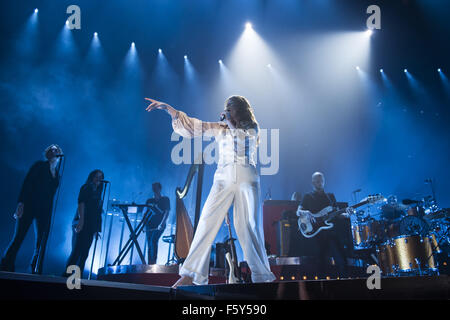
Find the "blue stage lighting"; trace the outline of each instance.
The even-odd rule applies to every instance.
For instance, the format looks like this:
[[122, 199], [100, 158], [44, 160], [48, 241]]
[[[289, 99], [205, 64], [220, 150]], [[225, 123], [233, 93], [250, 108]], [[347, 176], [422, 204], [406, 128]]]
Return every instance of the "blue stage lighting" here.
[[221, 64], [222, 64], [222, 60], [218, 60], [218, 63]]
[[97, 37], [98, 35], [98, 33], [96, 32], [94, 32], [94, 37]]
[[248, 21], [245, 25], [246, 30], [247, 29], [251, 29], [252, 28], [252, 24], [249, 22]]
[[382, 69], [380, 69], [380, 73], [383, 73], [385, 71]]
[[158, 49], [158, 52], [161, 54], [162, 53], [162, 49]]
[[405, 67], [404, 72], [405, 73], [409, 72], [408, 71]]
[[131, 47], [135, 47], [135, 42], [132, 42], [131, 45]]
[[186, 60], [188, 58], [187, 55], [184, 55], [184, 59]]
[[38, 13], [38, 8], [37, 8], [33, 11], [36, 13]]
[[438, 68], [437, 70], [440, 74], [442, 72], [441, 69], [442, 68]]
[[365, 33], [367, 36], [371, 36], [373, 33], [374, 32], [370, 29], [365, 32]]

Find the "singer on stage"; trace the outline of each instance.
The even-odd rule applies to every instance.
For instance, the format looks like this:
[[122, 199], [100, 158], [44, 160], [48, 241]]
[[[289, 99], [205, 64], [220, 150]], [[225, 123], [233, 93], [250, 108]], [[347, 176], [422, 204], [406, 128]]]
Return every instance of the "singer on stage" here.
[[27, 174], [23, 183], [18, 200], [17, 208], [14, 214], [16, 221], [14, 236], [1, 261], [0, 270], [14, 272], [16, 256], [27, 233], [33, 221], [35, 222], [35, 226], [36, 240], [34, 254], [31, 263], [31, 272], [41, 274], [46, 245], [50, 230], [54, 196], [59, 184], [59, 175], [60, 159], [63, 153], [61, 148], [57, 144], [53, 144], [45, 149], [44, 154], [47, 160], [35, 162]]
[[96, 169], [90, 173], [85, 184], [81, 187], [78, 198], [78, 207], [72, 224], [73, 228], [72, 251], [66, 264], [66, 268], [71, 265], [78, 265], [82, 274], [83, 272], [86, 260], [88, 257], [90, 248], [95, 236], [97, 238], [101, 230], [102, 216], [101, 218], [103, 204], [102, 199], [104, 173], [100, 170]]
[[259, 177], [256, 167], [259, 128], [251, 107], [246, 98], [239, 96], [231, 96], [225, 103], [225, 108], [221, 118], [222, 122], [203, 122], [195, 118], [188, 117], [184, 112], [175, 109], [168, 104], [147, 98], [151, 103], [146, 110], [160, 109], [168, 111], [172, 118], [172, 126], [174, 131], [184, 137], [204, 136], [212, 136], [217, 140], [219, 151], [219, 160], [212, 187], [203, 208], [197, 228], [187, 257], [179, 271], [181, 278], [175, 283], [173, 287], [192, 284], [208, 284], [208, 277], [211, 246], [218, 232], [231, 205], [233, 205], [233, 217], [236, 233], [244, 254], [244, 258], [250, 268], [253, 282], [270, 282], [276, 279], [271, 271], [264, 246], [264, 238], [262, 226], [262, 219], [259, 209], [259, 200], [260, 194]]

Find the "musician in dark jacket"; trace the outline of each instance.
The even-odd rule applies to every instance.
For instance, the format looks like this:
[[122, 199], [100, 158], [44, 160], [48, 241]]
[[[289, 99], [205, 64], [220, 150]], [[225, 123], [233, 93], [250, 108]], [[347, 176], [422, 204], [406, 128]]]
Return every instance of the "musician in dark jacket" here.
[[60, 158], [62, 151], [58, 145], [54, 144], [45, 149], [44, 153], [47, 160], [35, 162], [27, 173], [19, 195], [17, 208], [14, 214], [16, 220], [15, 231], [13, 238], [6, 251], [0, 263], [0, 270], [14, 272], [16, 256], [33, 221], [35, 222], [36, 240], [34, 254], [31, 263], [31, 267], [32, 273], [42, 274], [43, 260], [51, 224], [52, 213], [54, 196], [59, 184], [59, 176]]
[[88, 257], [90, 248], [95, 237], [97, 237], [101, 231], [102, 217], [101, 219], [103, 203], [102, 197], [104, 174], [102, 171], [97, 169], [91, 172], [88, 177], [85, 184], [80, 189], [78, 200], [78, 207], [72, 224], [73, 228], [72, 251], [67, 261], [66, 268], [71, 265], [78, 265], [82, 274]]
[[154, 197], [147, 200], [146, 205], [154, 205], [156, 209], [148, 209], [153, 211], [148, 223], [146, 225], [146, 231], [148, 246], [148, 264], [156, 264], [158, 247], [158, 243], [161, 236], [166, 226], [166, 222], [170, 209], [170, 201], [168, 197], [161, 195], [162, 185], [158, 182], [152, 184], [152, 188], [154, 193]]
[[[347, 259], [343, 241], [343, 235], [338, 234], [336, 226], [343, 217], [348, 217], [348, 213], [345, 213], [333, 221], [335, 225], [333, 228], [321, 231], [315, 236], [319, 247], [319, 251], [317, 255], [319, 258], [319, 270], [323, 277], [327, 265], [331, 264], [328, 258], [333, 257], [339, 273], [340, 277], [347, 277], [348, 275]], [[314, 191], [306, 194], [303, 198], [301, 205], [302, 212], [308, 212], [308, 215], [313, 218], [311, 214], [316, 214], [327, 207], [336, 208], [336, 199], [333, 193], [326, 193], [324, 190], [325, 179], [323, 173], [317, 172], [312, 175], [312, 183]]]

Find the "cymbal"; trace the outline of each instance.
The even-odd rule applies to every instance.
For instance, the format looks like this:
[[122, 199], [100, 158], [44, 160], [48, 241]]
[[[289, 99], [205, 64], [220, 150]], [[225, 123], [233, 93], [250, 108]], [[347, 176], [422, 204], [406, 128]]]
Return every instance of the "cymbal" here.
[[424, 216], [425, 219], [429, 220], [436, 219], [440, 219], [448, 217], [450, 217], [450, 209], [443, 209], [438, 211]]

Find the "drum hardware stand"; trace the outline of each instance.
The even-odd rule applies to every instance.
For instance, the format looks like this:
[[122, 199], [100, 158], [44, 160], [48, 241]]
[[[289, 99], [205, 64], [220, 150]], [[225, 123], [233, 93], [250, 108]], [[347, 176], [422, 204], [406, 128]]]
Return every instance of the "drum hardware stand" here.
[[[440, 253], [442, 251], [438, 250], [440, 251], [436, 250], [439, 248], [438, 245], [434, 245], [431, 241], [432, 251], [431, 255], [427, 257], [427, 261], [431, 260], [429, 259], [433, 257], [434, 257], [436, 253]], [[439, 272], [438, 266], [439, 268], [439, 263], [438, 259], [435, 259], [435, 262], [437, 271], [437, 275], [441, 274]], [[436, 242], [439, 244], [439, 241]]]
[[374, 260], [377, 265], [379, 264], [379, 262], [375, 255], [372, 253], [370, 255], [373, 260]]
[[425, 183], [430, 185], [430, 186], [432, 193], [433, 198], [433, 202], [436, 204], [435, 190], [434, 185], [434, 179], [428, 178], [430, 179], [425, 179]]
[[419, 271], [419, 275], [421, 276], [423, 275], [420, 261], [418, 258], [416, 258], [414, 259], [418, 267]]
[[400, 277], [400, 274], [398, 270], [399, 270], [399, 265], [393, 265], [393, 275], [398, 277], [399, 275]]

